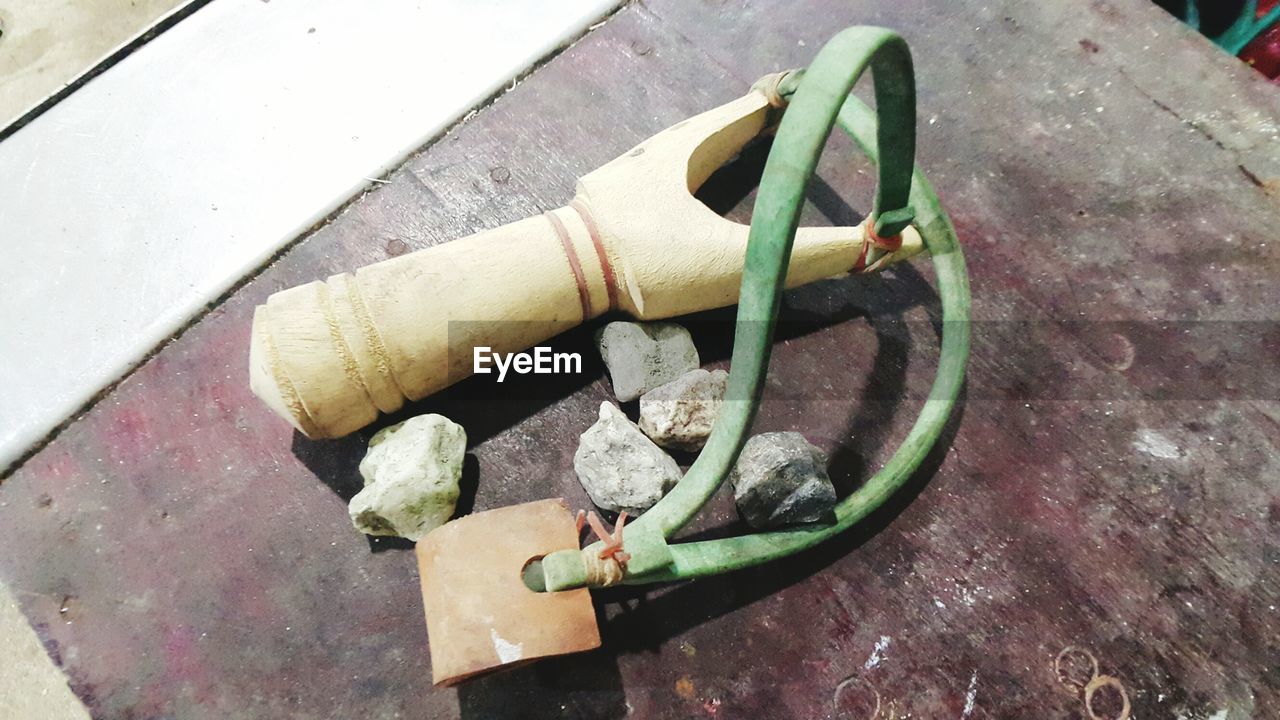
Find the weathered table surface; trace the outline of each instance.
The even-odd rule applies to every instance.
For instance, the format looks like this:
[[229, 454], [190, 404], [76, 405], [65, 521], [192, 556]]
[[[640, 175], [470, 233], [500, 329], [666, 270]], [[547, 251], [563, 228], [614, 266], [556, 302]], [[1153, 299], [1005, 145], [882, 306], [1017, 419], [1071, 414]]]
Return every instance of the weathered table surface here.
[[[1276, 321], [1280, 311], [1280, 150], [1277, 90], [1141, 0], [1078, 2], [883, 2], [699, 3], [656, 0], [630, 5], [357, 201], [184, 332], [0, 486], [0, 574], [96, 716], [112, 718], [410, 717], [1086, 717], [1074, 664], [1095, 657], [1099, 673], [1117, 678], [1094, 698], [1100, 716], [1116, 717], [1122, 686], [1137, 718], [1280, 717], [1280, 511]], [[273, 291], [554, 207], [571, 197], [573, 179], [659, 129], [739, 94], [762, 73], [803, 64], [836, 29], [858, 22], [900, 28], [914, 47], [920, 86], [920, 159], [955, 219], [970, 259], [977, 326], [964, 410], [927, 468], [893, 507], [845, 539], [790, 561], [677, 587], [598, 594], [604, 648], [443, 690], [432, 689], [413, 553], [398, 543], [371, 543], [351, 530], [345, 510], [367, 434], [327, 443], [302, 440], [248, 393], [246, 362], [251, 309]], [[790, 293], [759, 430], [798, 428], [832, 452], [836, 477], [846, 490], [869, 474], [903, 435], [933, 374], [936, 301], [925, 261], [883, 277], [832, 282]], [[442, 411], [469, 429], [468, 505], [480, 509], [556, 495], [587, 505], [570, 467], [576, 437], [610, 393], [596, 360], [582, 378], [509, 381], [498, 395], [474, 381], [411, 409]], [[836, 138], [814, 189], [806, 222], [855, 221], [872, 180]], [[758, 162], [756, 151], [708, 192], [708, 201], [745, 220], [751, 203], [740, 180]], [[710, 313], [692, 326], [708, 361], [725, 364], [728, 313]], [[701, 531], [735, 531], [731, 501], [719, 497]], [[588, 349], [587, 330], [556, 341], [557, 349]]]

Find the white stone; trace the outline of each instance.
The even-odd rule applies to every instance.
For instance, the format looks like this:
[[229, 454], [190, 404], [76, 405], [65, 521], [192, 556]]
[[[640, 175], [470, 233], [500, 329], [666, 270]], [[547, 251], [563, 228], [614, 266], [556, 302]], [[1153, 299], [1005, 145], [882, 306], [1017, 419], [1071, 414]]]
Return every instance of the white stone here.
[[349, 503], [349, 514], [356, 528], [369, 535], [398, 536], [416, 541], [449, 520], [455, 510], [466, 443], [465, 431], [461, 426], [438, 414], [426, 414], [381, 430], [370, 439], [369, 450], [358, 468], [366, 486]]
[[639, 426], [653, 441], [662, 447], [693, 451], [701, 449], [709, 436], [722, 407], [729, 374], [723, 370], [709, 371], [698, 368], [648, 392], [641, 397], [639, 405], [640, 419]]
[[[299, 237], [354, 196], [384, 182], [380, 178], [534, 63], [572, 39], [619, 4], [614, 0], [492, 3], [468, 0], [256, 2], [209, 2], [66, 97], [0, 144], [0, 257], [7, 275], [0, 299], [0, 472], [112, 382], [124, 375], [238, 282], [272, 261], [279, 248]], [[80, 22], [102, 12], [131, 15], [133, 3], [37, 0], [2, 3], [0, 105], [18, 100], [12, 92], [57, 53], [73, 52]], [[19, 58], [20, 41], [38, 32], [47, 36], [48, 52]], [[432, 232], [416, 226], [403, 228], [406, 240], [426, 243]], [[429, 91], [415, 92], [426, 68], [432, 68]], [[405, 169], [391, 182], [413, 186], [413, 173]], [[40, 25], [42, 18], [58, 18], [61, 25]], [[320, 279], [304, 272], [292, 282]]]
[[605, 402], [600, 406], [599, 420], [584, 432], [574, 456], [574, 469], [584, 488], [594, 503], [603, 509], [615, 512], [626, 510], [629, 514], [636, 515], [650, 508], [681, 479], [682, 473], [677, 463], [652, 441], [613, 404]]
[[698, 368], [700, 364], [698, 353], [688, 330], [674, 323], [660, 322], [641, 323], [626, 321], [615, 321], [607, 324], [597, 335], [597, 345], [609, 373], [615, 397], [622, 403], [634, 400], [646, 392], [678, 378], [683, 374]]

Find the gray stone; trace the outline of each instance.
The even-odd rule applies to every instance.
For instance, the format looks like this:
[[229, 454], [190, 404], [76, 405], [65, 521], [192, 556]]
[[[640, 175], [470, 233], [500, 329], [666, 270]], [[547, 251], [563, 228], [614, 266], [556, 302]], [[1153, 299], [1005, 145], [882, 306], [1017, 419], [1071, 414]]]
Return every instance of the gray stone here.
[[698, 353], [687, 330], [673, 323], [643, 323], [616, 321], [607, 324], [597, 335], [597, 345], [610, 375], [615, 397], [621, 402], [634, 400], [646, 392], [673, 380], [685, 373], [698, 368], [700, 364]]
[[599, 420], [582, 434], [574, 459], [574, 468], [579, 480], [594, 503], [603, 509], [615, 512], [626, 510], [629, 514], [636, 515], [650, 508], [680, 480], [682, 473], [677, 463], [652, 441], [613, 404], [604, 401], [600, 407]]
[[416, 542], [429, 532], [448, 521], [455, 509], [466, 443], [465, 429], [440, 415], [426, 414], [378, 431], [369, 442], [369, 450], [358, 467], [366, 486], [350, 500], [349, 514], [356, 529], [370, 535], [405, 537]]
[[660, 446], [691, 451], [700, 449], [705, 443], [723, 404], [729, 374], [723, 370], [709, 371], [698, 368], [648, 392], [641, 397], [639, 405], [640, 418], [639, 427]]
[[835, 490], [826, 470], [827, 457], [798, 432], [774, 432], [755, 435], [748, 440], [730, 476], [739, 513], [754, 529], [817, 521], [828, 515], [835, 507], [837, 500]]

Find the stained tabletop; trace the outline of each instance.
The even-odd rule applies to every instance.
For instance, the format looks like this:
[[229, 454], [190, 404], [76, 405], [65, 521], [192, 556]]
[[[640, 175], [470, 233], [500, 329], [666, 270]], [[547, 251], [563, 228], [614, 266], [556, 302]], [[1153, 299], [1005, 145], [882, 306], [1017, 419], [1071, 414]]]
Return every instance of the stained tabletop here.
[[[1274, 373], [1280, 345], [1280, 92], [1144, 0], [1073, 2], [646, 2], [629, 4], [407, 162], [217, 304], [73, 422], [0, 485], [0, 576], [96, 718], [404, 717], [1085, 718], [1084, 685], [1099, 717], [1120, 717], [1124, 695], [1134, 717], [1280, 717], [1280, 395]], [[251, 311], [273, 292], [564, 205], [576, 179], [664, 127], [739, 96], [762, 74], [806, 64], [827, 38], [852, 23], [892, 26], [911, 43], [919, 85], [918, 158], [954, 221], [970, 265], [974, 314], [972, 362], [959, 408], [932, 457], [890, 505], [842, 538], [786, 561], [696, 582], [595, 593], [603, 648], [534, 664], [450, 689], [433, 689], [414, 555], [407, 542], [368, 539], [351, 529], [345, 503], [361, 484], [356, 466], [373, 431], [414, 414], [439, 411], [468, 429], [462, 513], [555, 496], [590, 506], [571, 469], [576, 440], [612, 392], [586, 326], [552, 341], [556, 350], [584, 353], [583, 375], [471, 379], [341, 441], [310, 441], [296, 434], [248, 391]], [[828, 281], [787, 292], [758, 431], [797, 429], [827, 452], [841, 493], [866, 480], [901, 440], [924, 399], [936, 365], [938, 302], [927, 258], [878, 276]], [[805, 224], [855, 224], [870, 203], [874, 175], [843, 138], [832, 137], [804, 212]], [[765, 147], [750, 148], [700, 194], [708, 205], [745, 223]], [[727, 367], [732, 309], [684, 318], [708, 367]], [[690, 532], [704, 538], [743, 531], [724, 490]], [[422, 68], [422, 93], [443, 68]]]

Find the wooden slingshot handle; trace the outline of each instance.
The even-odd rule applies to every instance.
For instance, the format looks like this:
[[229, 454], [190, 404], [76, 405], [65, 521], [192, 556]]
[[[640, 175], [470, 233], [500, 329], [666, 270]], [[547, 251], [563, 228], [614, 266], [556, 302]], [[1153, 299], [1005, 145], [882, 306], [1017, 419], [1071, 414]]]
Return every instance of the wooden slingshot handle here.
[[[614, 308], [646, 321], [735, 304], [740, 284], [749, 227], [720, 217], [692, 195], [713, 172], [768, 127], [771, 107], [764, 91], [754, 90], [743, 97], [668, 128], [579, 180], [573, 202], [551, 212], [274, 294], [254, 313], [250, 362], [251, 388], [263, 401], [309, 438], [338, 438], [371, 423], [380, 412], [391, 412], [471, 375], [474, 346], [487, 346], [501, 353], [523, 350]], [[788, 287], [851, 272], [863, 256], [867, 237], [863, 227], [800, 228], [786, 279]], [[899, 246], [871, 268], [876, 269], [919, 252], [923, 243], [914, 228], [905, 229]]]

